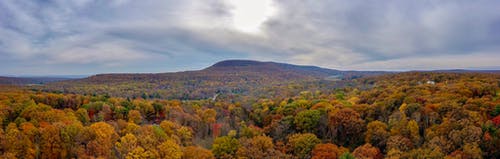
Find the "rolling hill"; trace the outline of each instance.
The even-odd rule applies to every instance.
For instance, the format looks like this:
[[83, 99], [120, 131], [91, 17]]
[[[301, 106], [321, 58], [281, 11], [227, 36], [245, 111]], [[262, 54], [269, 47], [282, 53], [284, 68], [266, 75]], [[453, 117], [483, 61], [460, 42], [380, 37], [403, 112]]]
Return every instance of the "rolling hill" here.
[[118, 74], [100, 74], [81, 79], [70, 80], [50, 83], [40, 88], [46, 91], [53, 91], [69, 93], [88, 94], [108, 94], [113, 96], [132, 97], [155, 98], [180, 99], [197, 99], [210, 98], [217, 94], [236, 95], [259, 94], [263, 88], [278, 87], [284, 87], [293, 83], [316, 82], [323, 81], [321, 82], [331, 83], [338, 80], [357, 78], [369, 75], [382, 74], [387, 72], [342, 71], [311, 66], [305, 66], [271, 62], [265, 62], [246, 60], [227, 60], [216, 63], [204, 69], [196, 71], [191, 71], [167, 73], [152, 73], [146, 74], [142, 73]]
[[10, 77], [0, 76], [0, 84], [9, 85], [32, 85], [43, 84], [47, 83], [52, 82], [67, 80], [71, 79], [72, 78], [58, 77]]

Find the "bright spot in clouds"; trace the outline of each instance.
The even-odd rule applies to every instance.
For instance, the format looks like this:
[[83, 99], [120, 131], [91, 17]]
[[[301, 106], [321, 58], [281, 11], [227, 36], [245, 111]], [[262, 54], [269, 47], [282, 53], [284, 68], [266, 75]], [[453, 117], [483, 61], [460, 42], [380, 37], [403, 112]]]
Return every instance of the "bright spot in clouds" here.
[[273, 5], [272, 0], [228, 0], [227, 2], [232, 6], [230, 12], [232, 16], [232, 21], [233, 27], [239, 31], [247, 33], [259, 33], [261, 32], [260, 28], [262, 24], [269, 18], [275, 14], [276, 10]]
[[500, 14], [499, 10], [500, 0], [461, 1], [451, 0], [429, 1], [402, 1], [384, 0], [370, 1], [336, 0], [141, 0], [0, 0], [0, 75], [18, 74], [33, 75], [62, 74], [88, 74], [118, 72], [165, 72], [201, 69], [221, 60], [232, 59], [245, 59], [282, 62], [297, 64], [312, 65], [336, 69], [351, 70], [396, 70], [464, 68], [491, 69], [500, 69], [500, 28]]

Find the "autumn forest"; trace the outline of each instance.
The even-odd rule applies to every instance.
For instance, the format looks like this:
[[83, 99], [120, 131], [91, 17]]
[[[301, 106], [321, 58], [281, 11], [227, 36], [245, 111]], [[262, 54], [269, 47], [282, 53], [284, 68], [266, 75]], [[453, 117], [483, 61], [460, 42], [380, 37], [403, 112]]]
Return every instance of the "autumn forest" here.
[[500, 0], [231, 0], [0, 0], [0, 159], [500, 159]]
[[[83, 80], [54, 82], [42, 85], [1, 85], [0, 90], [0, 158], [19, 158], [116, 158], [121, 159], [156, 158], [179, 159], [245, 158], [250, 159], [280, 158], [315, 159], [358, 158], [362, 159], [403, 158], [498, 158], [500, 151], [500, 75], [492, 73], [456, 72], [413, 72], [387, 73], [340, 72], [343, 78], [335, 80], [321, 78], [316, 74], [310, 75], [279, 70], [283, 75], [263, 72], [251, 72], [248, 65], [232, 65], [222, 71], [237, 70], [228, 78], [220, 72], [187, 73], [195, 80], [183, 84], [184, 79], [170, 79], [171, 75], [151, 75], [156, 76], [168, 76], [169, 80], [143, 80], [150, 78], [139, 75], [142, 79], [120, 75], [115, 79], [112, 74], [102, 78], [90, 77], [88, 81]], [[296, 80], [282, 81], [292, 76]], [[222, 87], [221, 80], [228, 84]], [[176, 96], [180, 91], [185, 96]], [[270, 69], [253, 69], [261, 71]]]

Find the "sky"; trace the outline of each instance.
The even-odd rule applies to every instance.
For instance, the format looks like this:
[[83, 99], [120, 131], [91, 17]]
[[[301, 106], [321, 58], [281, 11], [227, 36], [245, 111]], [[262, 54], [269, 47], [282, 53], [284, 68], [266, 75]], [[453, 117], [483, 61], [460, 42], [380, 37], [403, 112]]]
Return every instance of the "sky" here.
[[218, 61], [230, 59], [246, 59], [264, 61], [272, 61], [345, 70], [392, 70], [475, 69], [500, 69], [500, 0], [424, 0], [412, 1], [390, 0], [206, 0], [0, 0], [0, 75], [72, 75], [127, 72], [168, 72], [203, 69]]

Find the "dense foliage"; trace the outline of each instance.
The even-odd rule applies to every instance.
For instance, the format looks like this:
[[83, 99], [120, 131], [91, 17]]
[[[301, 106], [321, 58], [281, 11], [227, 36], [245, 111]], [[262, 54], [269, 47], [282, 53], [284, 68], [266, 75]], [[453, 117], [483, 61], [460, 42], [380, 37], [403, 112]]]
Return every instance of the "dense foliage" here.
[[[20, 87], [0, 86], [0, 158], [179, 158], [189, 159], [208, 158], [305, 158], [319, 159], [342, 158], [492, 158], [500, 156], [500, 88], [500, 76], [493, 74], [463, 73], [428, 73], [410, 72], [357, 79], [344, 87], [330, 90], [319, 89], [309, 92], [307, 88], [321, 88], [319, 87], [287, 87], [289, 93], [278, 93], [268, 97], [252, 96], [255, 100], [251, 103], [241, 102], [236, 99], [176, 100], [116, 97], [107, 95], [62, 94], [36, 91]], [[284, 91], [281, 87], [274, 91]]]

